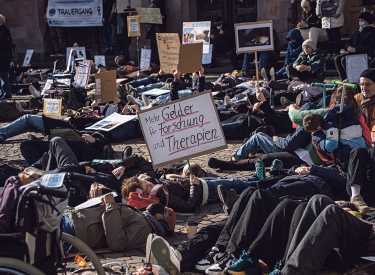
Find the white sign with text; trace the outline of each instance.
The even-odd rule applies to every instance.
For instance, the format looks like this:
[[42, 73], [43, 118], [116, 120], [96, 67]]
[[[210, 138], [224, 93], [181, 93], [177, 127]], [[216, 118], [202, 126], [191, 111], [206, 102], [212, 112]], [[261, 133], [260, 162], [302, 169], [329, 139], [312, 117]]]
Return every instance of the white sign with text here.
[[142, 48], [141, 50], [140, 67], [141, 70], [148, 70], [149, 66], [150, 68], [151, 54], [151, 49], [146, 49]]
[[94, 57], [94, 61], [96, 68], [97, 69], [98, 69], [98, 65], [102, 65], [104, 66], [106, 65], [105, 60], [105, 55], [95, 55]]
[[25, 56], [22, 67], [27, 67], [30, 63], [34, 50], [32, 49], [28, 49], [25, 55]]
[[154, 168], [162, 166], [213, 152], [227, 148], [226, 142], [213, 100], [212, 96], [210, 92], [206, 92], [188, 97], [142, 111], [138, 115]]

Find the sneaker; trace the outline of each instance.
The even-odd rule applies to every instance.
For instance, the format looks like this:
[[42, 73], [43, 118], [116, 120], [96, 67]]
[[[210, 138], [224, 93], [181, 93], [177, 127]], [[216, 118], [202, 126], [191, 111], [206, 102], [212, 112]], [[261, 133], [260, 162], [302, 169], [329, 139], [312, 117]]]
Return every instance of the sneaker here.
[[217, 186], [219, 198], [221, 202], [222, 207], [225, 214], [229, 215], [233, 207], [239, 196], [235, 190], [233, 189], [226, 191], [223, 185], [219, 185]]
[[292, 104], [293, 104], [293, 102], [285, 97], [281, 97], [280, 100], [281, 104], [285, 107], [287, 107]]
[[139, 99], [133, 96], [129, 95], [127, 95], [127, 101], [130, 103], [138, 105], [139, 107], [143, 107], [143, 102]]
[[144, 106], [148, 106], [150, 103], [150, 101], [148, 97], [144, 94], [142, 94], [141, 97], [144, 104]]
[[299, 94], [298, 94], [296, 98], [296, 102], [295, 102], [297, 106], [302, 107], [304, 104], [303, 97], [301, 93]]
[[277, 261], [275, 266], [269, 275], [282, 275], [281, 271], [283, 267], [283, 263], [282, 260], [278, 260], [280, 261]]
[[218, 248], [214, 246], [215, 247], [212, 247], [210, 252], [200, 261], [195, 265], [195, 269], [200, 271], [204, 271], [206, 270], [212, 265], [216, 263], [221, 260], [225, 253], [220, 252]]
[[262, 269], [260, 265], [259, 264], [258, 260], [253, 259], [249, 257], [249, 252], [245, 251], [243, 251], [239, 259], [232, 265], [226, 268], [224, 271], [225, 274], [248, 275], [259, 275], [262, 273]]
[[33, 85], [29, 85], [29, 90], [31, 95], [36, 98], [41, 97], [41, 95], [40, 91], [37, 90]]
[[350, 202], [356, 207], [361, 214], [364, 214], [370, 212], [370, 208], [368, 206], [364, 201], [362, 196], [360, 194], [350, 198]]
[[274, 159], [272, 163], [270, 168], [270, 172], [273, 171], [277, 170], [282, 171], [283, 169], [283, 165], [282, 161], [278, 159]]
[[237, 259], [232, 253], [228, 252], [226, 252], [220, 260], [214, 264], [209, 267], [205, 272], [208, 275], [216, 275], [221, 272], [228, 267], [234, 264], [237, 260]]
[[229, 160], [229, 162], [238, 162], [238, 161], [233, 155]]
[[266, 177], [265, 171], [265, 167], [262, 161], [260, 160], [256, 160], [255, 163], [256, 172], [255, 173], [257, 176], [259, 180], [264, 180]]
[[151, 250], [151, 244], [154, 239], [157, 235], [153, 233], [150, 233], [147, 238], [146, 247], [146, 257], [145, 262], [147, 263], [156, 264], [155, 261], [154, 257]]
[[103, 148], [103, 155], [104, 159], [114, 159], [114, 151], [111, 145], [105, 145]]
[[178, 255], [175, 249], [172, 248], [166, 240], [159, 236], [157, 236], [152, 239], [151, 244], [150, 250], [153, 256], [155, 261], [170, 275], [179, 275], [180, 273], [180, 260]]
[[132, 154], [132, 147], [130, 146], [126, 146], [123, 151], [122, 154], [122, 160], [124, 160], [126, 158], [131, 156]]
[[263, 79], [267, 82], [269, 82], [269, 81], [265, 68], [262, 68], [261, 71], [261, 75]]
[[276, 81], [276, 76], [274, 67], [273, 66], [270, 70], [271, 79], [272, 81]]
[[225, 96], [224, 99], [223, 105], [228, 106], [226, 105], [230, 105], [231, 101], [230, 102], [230, 97], [229, 96]]

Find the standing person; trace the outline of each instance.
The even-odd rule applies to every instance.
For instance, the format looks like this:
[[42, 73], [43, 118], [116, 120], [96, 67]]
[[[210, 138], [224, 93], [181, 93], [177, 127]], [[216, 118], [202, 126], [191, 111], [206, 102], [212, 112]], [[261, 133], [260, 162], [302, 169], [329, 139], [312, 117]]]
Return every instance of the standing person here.
[[109, 19], [113, 5], [115, 2], [115, 0], [102, 0], [103, 2], [103, 16], [102, 21], [103, 25], [102, 29], [102, 33], [106, 49], [104, 53], [102, 54], [107, 55], [114, 55], [114, 45], [112, 39], [112, 30], [110, 22], [109, 24]]
[[0, 99], [11, 98], [12, 96], [10, 83], [9, 74], [10, 64], [12, 56], [12, 42], [11, 35], [8, 28], [5, 25], [6, 20], [4, 16], [0, 13]]
[[[322, 29], [326, 29], [327, 35], [328, 41], [327, 39], [328, 45], [328, 53], [326, 57], [326, 61], [330, 61], [334, 59], [337, 55], [340, 55], [341, 45], [340, 46], [341, 40], [341, 32], [340, 34], [341, 29], [344, 24], [344, 16], [343, 12], [345, 3], [345, 0], [331, 0], [332, 3], [325, 4], [322, 0], [317, 0], [316, 13], [320, 19], [322, 17]], [[322, 11], [325, 5], [330, 5], [330, 9], [331, 8], [337, 9], [335, 13], [332, 17], [323, 16]]]
[[[54, 53], [53, 53], [49, 56], [62, 56], [66, 54], [66, 48], [67, 44], [66, 37], [66, 29], [61, 27], [53, 27], [49, 26], [49, 29], [51, 37], [51, 41], [53, 45], [54, 49]], [[48, 10], [47, 9], [45, 16], [45, 22], [49, 25], [47, 18], [47, 14]]]
[[151, 53], [151, 63], [155, 64], [160, 65], [160, 63], [157, 44], [156, 39], [156, 33], [162, 33], [166, 32], [166, 15], [165, 4], [165, 0], [149, 0], [149, 8], [159, 8], [161, 14], [162, 24], [148, 24], [146, 28], [147, 33], [146, 35], [146, 39], [150, 39]]

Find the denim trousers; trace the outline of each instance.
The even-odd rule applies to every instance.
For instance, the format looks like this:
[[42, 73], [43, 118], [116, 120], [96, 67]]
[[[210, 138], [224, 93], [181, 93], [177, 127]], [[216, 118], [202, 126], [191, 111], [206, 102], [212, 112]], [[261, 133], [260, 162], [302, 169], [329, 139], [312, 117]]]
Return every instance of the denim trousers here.
[[363, 256], [367, 256], [366, 242], [372, 231], [372, 225], [350, 214], [337, 205], [328, 197], [321, 195], [317, 195], [310, 199], [294, 234], [289, 248], [287, 254], [284, 268], [281, 270], [282, 274], [294, 275], [296, 274], [315, 275], [322, 266], [324, 261], [334, 248], [339, 249], [339, 254], [344, 257], [352, 259], [358, 259]]
[[260, 132], [259, 132], [248, 139], [245, 144], [242, 145], [232, 156], [237, 160], [244, 159], [248, 158], [248, 156], [250, 153], [254, 155], [256, 153], [260, 150], [261, 150], [266, 154], [273, 153], [282, 152], [282, 149], [281, 149], [274, 144], [273, 139], [273, 138], [264, 133]]
[[207, 177], [201, 178], [207, 183], [208, 187], [208, 195], [207, 204], [211, 204], [215, 203], [220, 202], [220, 199], [218, 193], [217, 187], [218, 185], [222, 185], [226, 191], [233, 189], [239, 194], [244, 190], [249, 187], [257, 187], [258, 177], [255, 175], [246, 179], [233, 178], [219, 177], [215, 178]]
[[222, 123], [222, 127], [224, 135], [227, 139], [233, 139], [238, 137], [236, 131], [237, 133], [237, 130], [240, 126], [242, 123], [244, 119], [240, 119], [234, 122], [226, 123]]
[[162, 88], [165, 84], [164, 82], [161, 82], [157, 83], [152, 83], [142, 87], [143, 86], [140, 86], [136, 88], [135, 89], [137, 93], [138, 96], [147, 91], [154, 89]]
[[[267, 67], [267, 63], [270, 62], [270, 63], [277, 62], [279, 58], [279, 57], [275, 51], [265, 51], [263, 52], [259, 52], [258, 61], [258, 69], [261, 70], [262, 68], [266, 69]], [[250, 54], [245, 53], [244, 56], [242, 68], [243, 71], [249, 71], [250, 69]]]
[[10, 81], [9, 76], [9, 72], [7, 71], [0, 71], [0, 99], [5, 96], [10, 97], [12, 96]]
[[127, 83], [128, 84], [132, 86], [133, 88], [137, 88], [141, 86], [146, 86], [150, 84], [155, 83], [148, 77], [144, 77], [136, 80], [133, 80]]
[[44, 132], [44, 125], [43, 121], [42, 116], [26, 114], [22, 116], [16, 120], [5, 126], [1, 127], [0, 128], [0, 139], [5, 140], [12, 137], [22, 133], [27, 129], [32, 128], [30, 129], [36, 131], [40, 132]]

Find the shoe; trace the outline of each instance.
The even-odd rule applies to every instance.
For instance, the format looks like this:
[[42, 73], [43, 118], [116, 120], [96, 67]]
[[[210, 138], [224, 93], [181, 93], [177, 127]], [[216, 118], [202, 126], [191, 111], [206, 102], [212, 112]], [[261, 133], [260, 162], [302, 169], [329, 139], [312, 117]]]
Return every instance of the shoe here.
[[229, 96], [225, 96], [224, 99], [223, 105], [228, 106], [226, 105], [230, 105], [231, 101], [230, 102], [230, 97]]
[[357, 208], [359, 213], [364, 214], [370, 212], [370, 208], [368, 206], [364, 201], [362, 196], [360, 194], [350, 198], [350, 202]]
[[46, 171], [48, 167], [49, 160], [50, 154], [49, 156], [49, 152], [45, 152], [43, 155], [41, 160], [41, 164], [42, 170], [45, 170]]
[[282, 275], [281, 271], [284, 265], [282, 261], [283, 260], [278, 260], [280, 261], [277, 261], [275, 266], [271, 272], [270, 271], [269, 275]]
[[[238, 161], [233, 155], [228, 161], [229, 162], [234, 163]], [[225, 168], [225, 167], [224, 166], [224, 168]]]
[[141, 97], [144, 104], [144, 106], [149, 106], [150, 102], [149, 98], [144, 94], [142, 94]]
[[249, 77], [249, 72], [244, 70], [241, 71], [242, 77]]
[[264, 180], [266, 177], [265, 171], [265, 167], [262, 161], [260, 160], [256, 160], [255, 163], [256, 172], [255, 173], [259, 179], [260, 180]]
[[218, 262], [224, 255], [224, 253], [220, 252], [218, 248], [214, 246], [215, 247], [212, 247], [209, 253], [201, 260], [195, 265], [195, 269], [200, 271], [204, 271], [206, 270], [212, 265]]
[[238, 199], [239, 195], [237, 193], [234, 189], [231, 189], [227, 191], [225, 190], [223, 185], [218, 185], [217, 190], [218, 188], [218, 192], [219, 198], [221, 202], [223, 210], [225, 214], [229, 215], [233, 207], [233, 206]]
[[147, 263], [156, 264], [155, 261], [154, 257], [151, 250], [151, 244], [154, 239], [157, 235], [153, 233], [150, 233], [147, 238], [146, 247], [146, 257], [145, 262]]
[[36, 89], [33, 85], [29, 85], [29, 90], [31, 95], [35, 98], [37, 98], [41, 97], [41, 92]]
[[295, 102], [297, 106], [302, 107], [304, 105], [303, 96], [301, 93], [299, 94], [298, 94], [296, 98], [296, 102]]
[[28, 140], [38, 140], [40, 139], [35, 136], [36, 135], [30, 134], [28, 134], [27, 137]]
[[103, 148], [103, 155], [104, 159], [114, 159], [114, 151], [111, 145], [105, 145]]
[[270, 69], [271, 81], [276, 81], [276, 76], [274, 67], [273, 67]]
[[245, 251], [243, 251], [239, 259], [232, 265], [226, 268], [224, 271], [225, 274], [248, 275], [259, 275], [262, 273], [262, 269], [260, 265], [259, 264], [258, 260], [253, 259], [249, 257], [249, 252]]
[[157, 236], [152, 240], [151, 244], [151, 248], [150, 249], [155, 260], [169, 275], [179, 275], [180, 273], [180, 260], [176, 251], [170, 246], [168, 242], [161, 237]]
[[209, 267], [205, 272], [208, 275], [216, 275], [221, 272], [226, 268], [234, 264], [237, 260], [237, 259], [232, 253], [228, 252], [226, 252], [220, 260], [214, 264]]
[[265, 68], [262, 68], [261, 71], [261, 75], [263, 79], [267, 82], [269, 82], [269, 81]]
[[126, 146], [123, 151], [122, 154], [122, 159], [124, 160], [126, 158], [131, 156], [132, 154], [132, 147], [130, 146]]
[[285, 97], [281, 97], [280, 100], [281, 104], [285, 107], [287, 107], [292, 104], [293, 104], [293, 102]]
[[270, 172], [273, 171], [277, 171], [275, 170], [282, 171], [283, 169], [283, 165], [282, 161], [278, 159], [274, 159], [272, 163], [270, 168]]
[[[223, 169], [227, 167], [228, 163], [228, 161], [222, 160], [215, 158], [210, 158], [208, 161], [208, 166], [211, 168], [216, 168]], [[232, 162], [231, 159], [230, 162]]]
[[139, 107], [143, 107], [143, 103], [139, 99], [134, 97], [135, 96], [127, 95], [127, 101], [130, 103], [138, 105]]

